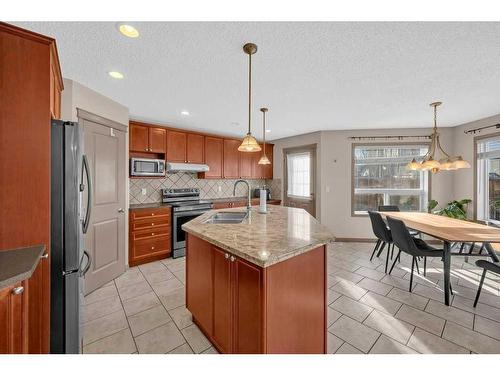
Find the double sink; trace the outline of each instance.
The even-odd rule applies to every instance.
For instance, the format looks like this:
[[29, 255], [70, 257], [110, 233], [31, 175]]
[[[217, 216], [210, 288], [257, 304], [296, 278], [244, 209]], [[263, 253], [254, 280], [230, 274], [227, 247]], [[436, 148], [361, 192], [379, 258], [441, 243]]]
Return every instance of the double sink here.
[[218, 212], [216, 213], [202, 223], [213, 224], [238, 224], [248, 217], [248, 211], [243, 212], [239, 211], [237, 212]]

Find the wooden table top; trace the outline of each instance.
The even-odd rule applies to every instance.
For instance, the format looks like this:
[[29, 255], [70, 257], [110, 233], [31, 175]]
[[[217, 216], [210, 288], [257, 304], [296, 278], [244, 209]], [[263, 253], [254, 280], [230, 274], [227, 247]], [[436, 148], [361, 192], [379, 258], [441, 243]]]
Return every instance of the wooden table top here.
[[500, 242], [500, 228], [492, 227], [468, 221], [460, 220], [438, 215], [420, 212], [379, 212], [384, 216], [389, 216], [393, 218], [402, 220], [408, 227], [442, 240], [452, 242]]

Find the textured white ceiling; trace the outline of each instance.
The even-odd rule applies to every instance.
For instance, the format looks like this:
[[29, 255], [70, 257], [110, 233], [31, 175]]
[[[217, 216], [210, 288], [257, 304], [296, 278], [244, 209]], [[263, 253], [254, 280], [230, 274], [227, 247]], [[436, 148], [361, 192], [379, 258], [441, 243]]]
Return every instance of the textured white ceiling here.
[[[18, 25], [56, 38], [64, 76], [77, 81], [129, 107], [132, 117], [187, 128], [237, 136], [245, 134], [247, 123], [247, 78], [248, 60], [241, 48], [245, 42], [255, 42], [260, 49], [253, 59], [253, 131], [259, 138], [263, 132], [259, 107], [269, 106], [268, 121], [272, 139], [319, 130], [422, 127], [431, 126], [432, 113], [427, 104], [438, 99], [444, 102], [438, 114], [440, 126], [451, 126], [500, 113], [500, 23], [226, 23], [193, 23], [155, 22], [135, 23], [141, 34], [137, 39], [126, 38], [117, 32], [115, 23], [81, 22], [25, 22]], [[126, 76], [122, 81], [111, 79], [106, 72], [111, 70], [118, 70]], [[186, 109], [192, 114], [186, 117], [179, 113]]]

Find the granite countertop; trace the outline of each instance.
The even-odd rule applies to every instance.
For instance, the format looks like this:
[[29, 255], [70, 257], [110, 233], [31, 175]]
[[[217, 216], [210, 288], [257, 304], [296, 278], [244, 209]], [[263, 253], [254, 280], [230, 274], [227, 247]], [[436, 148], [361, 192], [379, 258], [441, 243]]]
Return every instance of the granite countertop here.
[[16, 283], [23, 280], [29, 279], [37, 266], [41, 257], [45, 250], [45, 244], [36, 246], [0, 251], [0, 289]]
[[160, 202], [155, 202], [153, 203], [133, 204], [132, 203], [129, 207], [129, 210], [143, 209], [146, 208], [158, 208], [163, 207], [167, 208], [172, 206], [169, 204], [164, 203]]
[[[170, 205], [165, 203], [159, 202], [154, 202], [154, 203], [132, 204], [129, 206], [129, 210], [148, 208], [171, 207]], [[219, 202], [227, 202], [246, 201], [248, 197], [228, 197], [226, 198], [219, 198], [209, 199], [201, 198], [201, 200], [203, 200], [215, 203]], [[275, 199], [273, 198], [268, 201], [280, 201], [280, 199]], [[260, 199], [252, 197], [252, 200], [256, 199]]]
[[[249, 217], [239, 224], [211, 224], [202, 223], [213, 215], [214, 211], [208, 212], [194, 219], [183, 225], [182, 229], [233, 254], [261, 267], [267, 267], [334, 241], [334, 236], [312, 216], [303, 209], [279, 206], [268, 206], [269, 214], [259, 214], [256, 207], [251, 210]], [[234, 208], [215, 211], [245, 211], [245, 208]]]

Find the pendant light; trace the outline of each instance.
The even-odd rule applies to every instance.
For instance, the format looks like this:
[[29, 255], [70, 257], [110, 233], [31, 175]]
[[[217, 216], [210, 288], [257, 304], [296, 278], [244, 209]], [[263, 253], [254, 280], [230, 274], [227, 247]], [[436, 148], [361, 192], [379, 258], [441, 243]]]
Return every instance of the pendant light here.
[[259, 159], [258, 164], [263, 165], [267, 165], [271, 164], [271, 163], [266, 154], [266, 147], [265, 149], [266, 143], [265, 137], [266, 131], [266, 113], [268, 110], [268, 108], [260, 108], [260, 110], [263, 114], [263, 154], [261, 158]]
[[[434, 123], [433, 132], [430, 137], [431, 139], [431, 144], [428, 151], [424, 156], [422, 162], [418, 163], [414, 157], [406, 167], [411, 170], [423, 170], [425, 171], [430, 170], [433, 174], [443, 170], [454, 170], [466, 168], [471, 168], [470, 164], [461, 157], [463, 156], [451, 156], [444, 151], [440, 143], [439, 134], [437, 131], [437, 107], [443, 103], [441, 102], [434, 102], [430, 104], [434, 111]], [[440, 153], [442, 158], [436, 159], [436, 155]]]
[[256, 140], [251, 133], [251, 94], [252, 62], [251, 58], [253, 54], [257, 53], [257, 46], [252, 43], [248, 43], [243, 46], [243, 50], [249, 57], [249, 69], [248, 102], [248, 132], [244, 138], [241, 144], [238, 148], [238, 151], [245, 152], [257, 152], [261, 150], [261, 148]]

